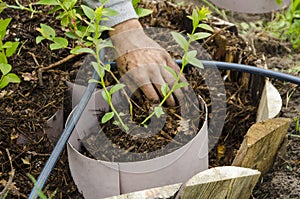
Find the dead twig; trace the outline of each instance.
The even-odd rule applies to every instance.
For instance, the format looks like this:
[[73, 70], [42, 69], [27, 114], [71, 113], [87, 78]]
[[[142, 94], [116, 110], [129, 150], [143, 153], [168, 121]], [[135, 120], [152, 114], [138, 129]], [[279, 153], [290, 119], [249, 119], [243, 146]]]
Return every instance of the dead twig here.
[[8, 149], [6, 149], [6, 150], [9, 160], [11, 168], [11, 170], [10, 174], [9, 179], [4, 188], [0, 193], [0, 197], [1, 199], [5, 198], [6, 195], [9, 190], [9, 187], [12, 185], [14, 176], [15, 174], [15, 169], [13, 167], [11, 157]]
[[47, 70], [48, 70], [55, 67], [67, 62], [68, 61], [74, 58], [83, 54], [84, 53], [80, 53], [78, 54], [71, 54], [64, 58], [56, 62], [49, 65], [50, 66], [40, 68], [40, 70], [44, 71]]
[[[71, 54], [64, 58], [60, 60], [45, 67], [39, 67], [38, 73], [39, 81], [40, 86], [43, 86], [42, 75], [43, 72], [45, 71], [53, 68], [63, 64], [74, 58], [83, 54], [84, 53], [81, 53], [77, 54]], [[37, 64], [39, 66], [40, 66], [36, 60], [35, 56], [33, 55], [35, 54], [30, 53], [33, 57], [33, 58]]]

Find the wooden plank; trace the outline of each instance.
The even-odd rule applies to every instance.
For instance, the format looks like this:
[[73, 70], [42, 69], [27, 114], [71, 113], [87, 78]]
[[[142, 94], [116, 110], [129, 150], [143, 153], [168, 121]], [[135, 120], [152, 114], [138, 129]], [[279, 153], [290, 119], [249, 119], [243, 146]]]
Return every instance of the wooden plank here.
[[207, 170], [199, 173], [189, 180], [185, 185], [180, 193], [180, 198], [183, 199], [223, 199], [227, 198], [234, 199], [238, 199], [242, 198], [246, 199], [250, 197], [252, 191], [258, 180], [260, 175], [259, 171], [246, 168], [230, 166], [223, 167], [218, 167]]
[[117, 196], [109, 197], [104, 199], [144, 199], [163, 198], [169, 198], [174, 196], [176, 192], [177, 192], [182, 184], [181, 183], [177, 183], [179, 184], [176, 184], [160, 187], [144, 190], [130, 193]]
[[288, 118], [274, 118], [262, 122], [256, 123], [250, 127], [232, 164], [234, 166], [238, 166], [250, 168], [258, 170], [264, 174], [272, 168], [275, 157], [281, 143], [286, 134], [288, 128], [292, 120]]
[[106, 198], [104, 199], [144, 199], [163, 198], [167, 198], [194, 199], [220, 199], [231, 198], [229, 199], [249, 198], [251, 193], [259, 178], [260, 172], [252, 169], [232, 166], [226, 166], [222, 167], [217, 167], [206, 170], [201, 172], [194, 176], [183, 185], [181, 183], [145, 190], [130, 193]]

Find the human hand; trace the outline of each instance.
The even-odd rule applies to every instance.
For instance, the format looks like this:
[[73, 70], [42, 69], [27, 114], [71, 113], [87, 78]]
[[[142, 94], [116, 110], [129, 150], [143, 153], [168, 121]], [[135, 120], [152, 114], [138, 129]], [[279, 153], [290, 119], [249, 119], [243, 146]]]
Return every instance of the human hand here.
[[[132, 19], [115, 26], [113, 31], [110, 31], [111, 38], [116, 50], [116, 60], [120, 74], [125, 83], [131, 91], [138, 95], [142, 93], [150, 100], [159, 101], [163, 98], [161, 90], [161, 86], [166, 83], [167, 83], [170, 89], [174, 85], [175, 79], [171, 73], [163, 67], [168, 66], [171, 68], [178, 74], [180, 69], [179, 67], [165, 50], [145, 34], [139, 21], [135, 19]], [[176, 102], [180, 101], [183, 96], [181, 89], [178, 89], [167, 99], [166, 104], [169, 106], [175, 106]], [[183, 76], [179, 78], [182, 81], [186, 81]]]

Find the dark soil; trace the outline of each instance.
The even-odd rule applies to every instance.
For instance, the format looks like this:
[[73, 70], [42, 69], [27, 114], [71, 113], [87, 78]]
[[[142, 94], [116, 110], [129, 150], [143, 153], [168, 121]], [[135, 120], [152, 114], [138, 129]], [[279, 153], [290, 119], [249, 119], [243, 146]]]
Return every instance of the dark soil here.
[[[87, 151], [91, 153], [92, 157], [98, 159], [115, 162], [126, 162], [147, 160], [168, 154], [178, 149], [186, 144], [196, 136], [202, 127], [206, 117], [206, 113], [204, 107], [204, 103], [199, 99], [197, 104], [194, 100], [187, 97], [181, 101], [180, 106], [172, 107], [163, 107], [164, 114], [158, 118], [154, 115], [147, 123], [146, 129], [140, 124], [145, 120], [149, 112], [152, 112], [157, 103], [147, 100], [143, 95], [142, 98], [132, 97], [133, 113], [132, 118], [126, 107], [121, 105], [119, 109], [116, 103], [117, 111], [125, 114], [121, 116], [122, 120], [129, 129], [127, 132], [119, 126], [114, 124], [114, 119], [102, 125], [101, 131], [97, 132], [86, 137], [82, 140], [83, 144]], [[198, 89], [203, 84], [203, 80], [197, 81], [202, 78], [200, 71], [194, 68], [189, 68], [185, 76], [190, 81], [190, 91], [185, 92], [185, 96], [196, 96], [189, 93], [193, 90], [197, 90], [196, 95], [198, 95], [206, 88]], [[105, 112], [101, 111], [98, 116], [100, 125]], [[110, 142], [104, 141], [108, 139]]]
[[[30, 174], [37, 178], [44, 166], [53, 148], [53, 144], [44, 133], [46, 126], [46, 121], [60, 108], [65, 105], [64, 101], [68, 101], [67, 88], [64, 81], [74, 79], [78, 68], [84, 56], [75, 56], [61, 64], [51, 65], [65, 59], [69, 54], [68, 50], [50, 51], [47, 42], [37, 45], [34, 38], [40, 34], [36, 30], [40, 23], [51, 24], [56, 30], [58, 34], [62, 34], [61, 28], [54, 15], [46, 15], [48, 8], [38, 7], [44, 13], [36, 13], [32, 19], [29, 12], [19, 10], [7, 9], [1, 14], [1, 18], [11, 17], [12, 21], [8, 31], [7, 40], [19, 39], [22, 45], [19, 53], [12, 57], [9, 61], [13, 67], [13, 71], [23, 80], [19, 85], [11, 84], [0, 93], [0, 192], [12, 178], [7, 198], [27, 198], [33, 186], [27, 174]], [[289, 44], [275, 39], [267, 34], [253, 31], [247, 37], [239, 35], [236, 28], [217, 24], [212, 20], [210, 24], [220, 30], [212, 39], [205, 41], [203, 46], [211, 56], [213, 60], [241, 63], [252, 65], [267, 63], [268, 68], [300, 76], [299, 70], [291, 70], [299, 65], [300, 57], [291, 49]], [[225, 82], [227, 105], [227, 113], [223, 131], [218, 143], [210, 152], [210, 166], [230, 165], [247, 129], [255, 122], [257, 105], [256, 95], [251, 92], [253, 84], [250, 80], [258, 77], [250, 77], [245, 85], [242, 81], [246, 79], [246, 74], [223, 72], [223, 77], [227, 77]], [[300, 198], [300, 164], [299, 160], [300, 144], [299, 132], [297, 132], [295, 122], [293, 122], [289, 130], [286, 142], [282, 144], [282, 148], [272, 171], [264, 176], [253, 192], [253, 198]], [[141, 20], [145, 26], [157, 26], [180, 30], [190, 30], [190, 24], [185, 19], [186, 13], [191, 11], [190, 6], [179, 8], [165, 2], [155, 3], [145, 5], [154, 10], [152, 16]], [[55, 198], [83, 198], [78, 192], [69, 171], [66, 152], [64, 151], [46, 183], [46, 189], [45, 194], [49, 196], [56, 190]], [[272, 80], [282, 96], [284, 104], [279, 116], [291, 118], [300, 117], [300, 91], [299, 86]], [[22, 145], [17, 143], [18, 138], [22, 135], [28, 139], [27, 143]], [[29, 5], [30, 1], [20, 1], [24, 6]], [[14, 1], [8, 0], [8, 4], [14, 5]], [[41, 67], [49, 68], [41, 73]], [[67, 116], [70, 110], [66, 109], [65, 116]], [[11, 170], [15, 170], [13, 178]], [[70, 43], [70, 47], [76, 44]], [[208, 95], [205, 91], [202, 95]], [[210, 119], [213, 113], [209, 113]], [[238, 20], [246, 19], [242, 17]], [[208, 108], [210, 104], [208, 99]]]

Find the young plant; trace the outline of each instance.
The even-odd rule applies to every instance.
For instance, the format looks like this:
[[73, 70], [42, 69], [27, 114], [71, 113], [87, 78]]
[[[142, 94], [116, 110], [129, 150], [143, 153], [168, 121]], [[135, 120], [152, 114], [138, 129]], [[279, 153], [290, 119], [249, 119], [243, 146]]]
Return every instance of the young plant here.
[[182, 63], [179, 74], [178, 74], [171, 68], [165, 65], [165, 69], [171, 73], [175, 79], [174, 85], [170, 88], [166, 82], [161, 88], [161, 91], [163, 95], [163, 99], [158, 106], [154, 108], [154, 111], [140, 124], [145, 125], [148, 120], [155, 115], [159, 118], [164, 112], [163, 111], [162, 107], [165, 102], [172, 94], [176, 90], [188, 86], [188, 82], [179, 82], [180, 78], [183, 74], [185, 68], [188, 63], [199, 68], [203, 68], [202, 62], [196, 58], [197, 52], [196, 50], [189, 50], [190, 44], [195, 41], [203, 39], [209, 37], [212, 33], [204, 32], [196, 32], [197, 29], [203, 29], [213, 33], [213, 28], [208, 25], [200, 22], [207, 19], [211, 13], [208, 8], [204, 7], [203, 6], [200, 10], [197, 6], [193, 11], [191, 16], [187, 17], [192, 20], [193, 29], [191, 34], [187, 34], [188, 39], [187, 39], [179, 33], [175, 32], [171, 33], [175, 40], [184, 51], [184, 54], [182, 58]]
[[287, 10], [283, 10], [285, 11], [276, 13], [274, 20], [267, 24], [267, 30], [269, 30], [272, 34], [281, 39], [286, 40], [290, 40], [290, 41], [295, 49], [299, 48], [300, 44], [300, 0], [291, 0], [291, 2]]
[[[100, 80], [91, 79], [89, 82], [95, 82], [100, 84], [103, 88], [102, 95], [106, 102], [109, 104], [111, 111], [106, 113], [102, 118], [102, 123], [106, 122], [115, 116], [118, 120], [118, 122], [126, 131], [128, 128], [123, 122], [119, 114], [113, 105], [112, 100], [112, 95], [124, 87], [124, 85], [119, 83], [115, 85], [109, 90], [106, 86], [104, 76], [106, 72], [110, 72], [110, 65], [102, 63], [100, 56], [100, 52], [105, 48], [113, 47], [111, 43], [101, 38], [103, 31], [107, 30], [111, 30], [111, 28], [100, 25], [101, 20], [106, 20], [105, 16], [114, 16], [118, 14], [116, 11], [104, 7], [106, 1], [102, 1], [102, 5], [94, 10], [88, 6], [82, 5], [80, 7], [84, 15], [82, 16], [77, 13], [78, 8], [74, 8], [77, 2], [76, 0], [69, 1], [47, 0], [40, 0], [38, 4], [55, 5], [54, 11], [62, 11], [57, 18], [61, 20], [61, 25], [64, 26], [69, 27], [71, 31], [66, 35], [72, 38], [78, 39], [78, 46], [70, 51], [75, 54], [82, 53], [88, 53], [93, 55], [97, 60], [91, 63], [98, 75]], [[68, 44], [66, 39], [56, 36], [54, 29], [47, 25], [41, 23], [41, 29], [39, 29], [42, 35], [36, 38], [38, 44], [42, 39], [47, 39], [53, 42], [50, 46], [51, 50], [62, 48], [65, 48]], [[77, 26], [81, 23], [77, 20], [83, 21], [88, 26]]]
[[[8, 58], [12, 56], [16, 51], [18, 47], [19, 43], [20, 42], [14, 41], [16, 42], [7, 41], [5, 42], [3, 41], [6, 35], [7, 29], [8, 26], [11, 20], [11, 18], [6, 18], [8, 19], [0, 19], [0, 73], [0, 89], [2, 89], [6, 87], [9, 83], [20, 83], [20, 79], [19, 78], [16, 74], [12, 73], [11, 74], [12, 67], [8, 62]], [[4, 9], [3, 6], [0, 10], [0, 14]], [[2, 3], [1, 1], [1, 5], [5, 6], [6, 5]]]
[[[104, 27], [99, 24], [102, 19], [103, 13], [105, 13], [105, 16], [113, 16], [117, 14], [116, 12], [110, 9], [103, 7], [104, 5], [93, 10], [86, 6], [82, 5], [83, 10], [86, 16], [90, 19], [89, 26], [94, 33], [94, 35], [91, 39], [95, 47], [95, 50], [88, 48], [82, 48], [80, 47], [72, 51], [75, 53], [81, 52], [85, 52], [93, 54], [96, 58], [96, 62], [92, 62], [92, 65], [99, 76], [100, 80], [96, 80], [92, 79], [88, 82], [95, 82], [100, 84], [103, 88], [102, 95], [105, 101], [109, 104], [111, 111], [106, 113], [102, 118], [101, 122], [104, 123], [111, 119], [115, 116], [118, 120], [117, 123], [121, 125], [123, 129], [127, 131], [128, 128], [123, 122], [120, 115], [115, 108], [112, 102], [112, 95], [116, 92], [123, 88], [126, 85], [118, 83], [108, 90], [106, 86], [104, 77], [105, 73], [110, 71], [110, 64], [103, 64], [100, 58], [100, 51], [105, 48], [109, 47], [113, 47], [111, 43], [100, 38]], [[106, 26], [104, 29], [109, 29]]]
[[[57, 192], [56, 189], [48, 198], [42, 190], [38, 190], [39, 194], [39, 197], [42, 199], [50, 199], [54, 198]], [[34, 184], [36, 183], [36, 179], [31, 174], [27, 174], [27, 175]]]

